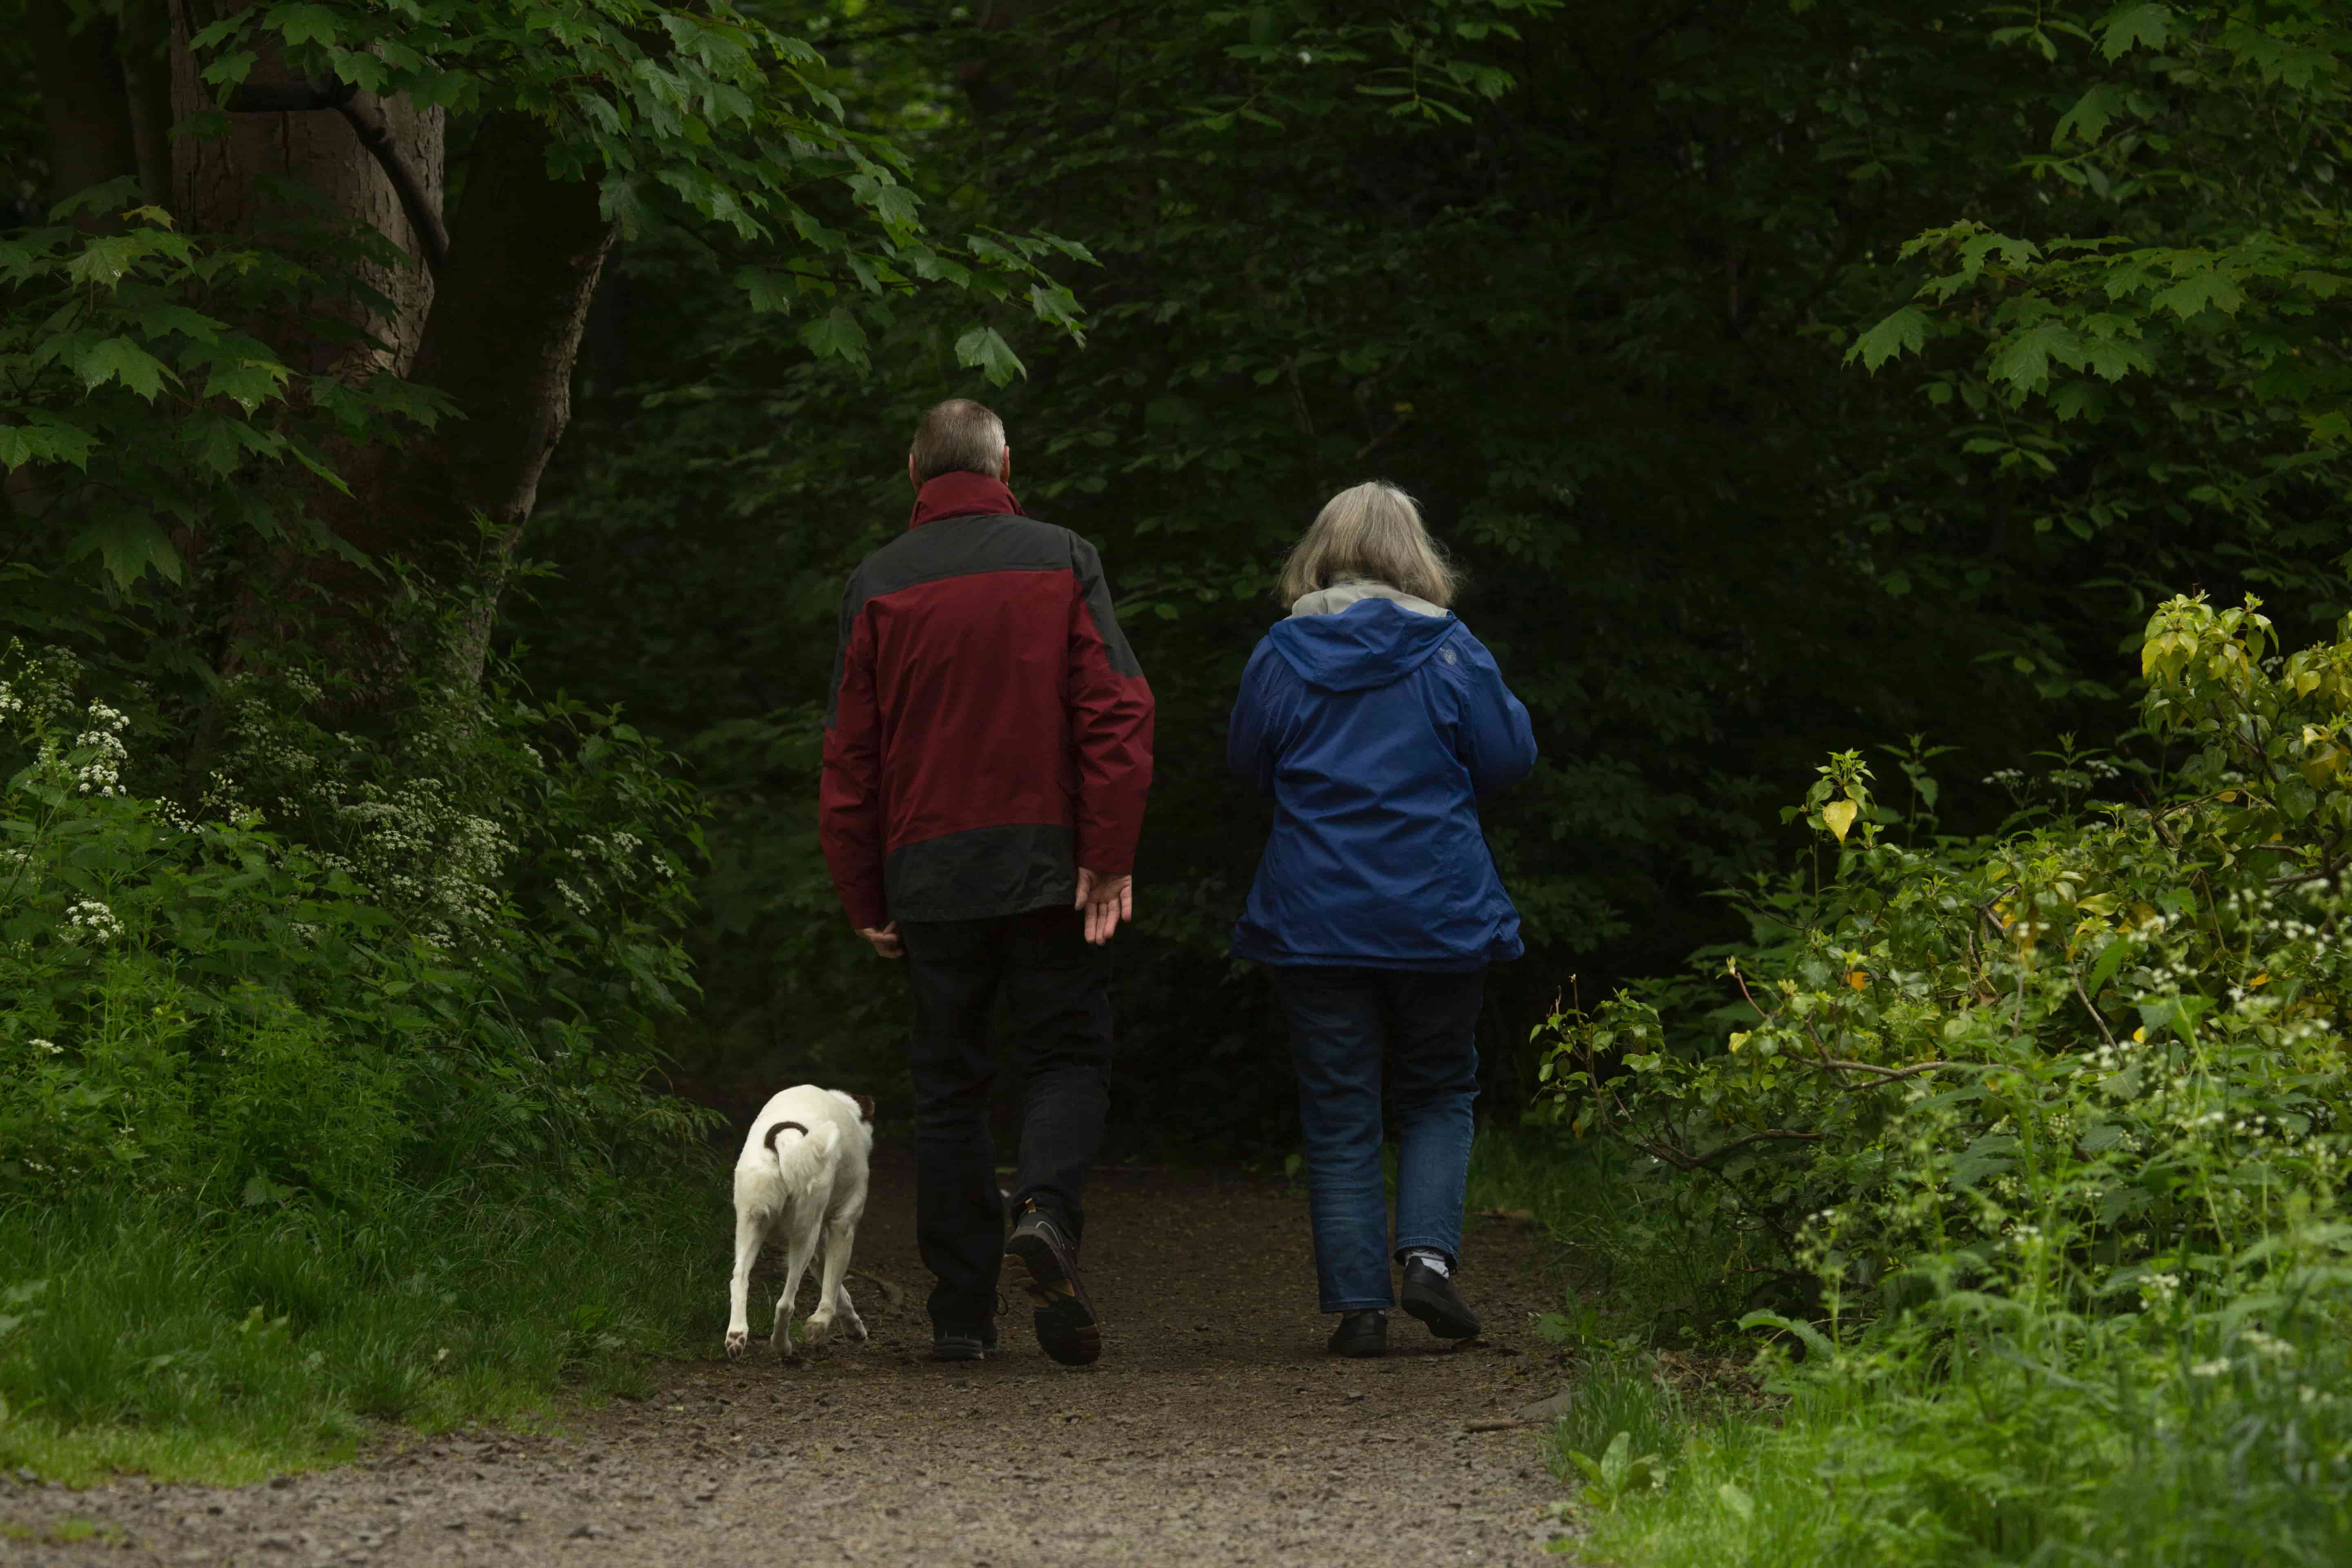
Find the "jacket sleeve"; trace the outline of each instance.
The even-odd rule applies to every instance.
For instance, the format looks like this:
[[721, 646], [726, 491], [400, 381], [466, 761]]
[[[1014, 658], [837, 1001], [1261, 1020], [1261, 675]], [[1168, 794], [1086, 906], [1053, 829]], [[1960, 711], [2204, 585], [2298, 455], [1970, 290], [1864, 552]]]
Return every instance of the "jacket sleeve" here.
[[1274, 794], [1275, 763], [1271, 720], [1265, 671], [1266, 658], [1273, 656], [1267, 644], [1261, 643], [1244, 670], [1228, 726], [1227, 762], [1232, 775], [1269, 796]]
[[1067, 656], [1067, 716], [1078, 774], [1075, 852], [1077, 865], [1102, 876], [1131, 874], [1152, 774], [1154, 699], [1139, 666], [1118, 624], [1098, 555], [1090, 544], [1073, 536], [1073, 570], [1076, 579], [1070, 614]]
[[1509, 788], [1532, 770], [1538, 757], [1528, 712], [1507, 688], [1491, 654], [1465, 630], [1454, 639], [1464, 654], [1460, 668], [1461, 710], [1457, 733], [1460, 754], [1476, 794], [1483, 796]]
[[853, 927], [877, 929], [887, 921], [880, 775], [881, 759], [870, 634], [856, 579], [843, 600], [835, 668], [824, 741], [819, 807], [819, 837], [835, 888]]

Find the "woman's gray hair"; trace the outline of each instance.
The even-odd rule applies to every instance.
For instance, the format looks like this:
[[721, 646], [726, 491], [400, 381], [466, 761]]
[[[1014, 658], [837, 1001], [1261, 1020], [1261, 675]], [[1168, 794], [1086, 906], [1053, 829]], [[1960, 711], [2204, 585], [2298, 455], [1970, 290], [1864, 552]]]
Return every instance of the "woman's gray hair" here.
[[1414, 500], [1402, 489], [1374, 480], [1341, 491], [1327, 502], [1284, 564], [1277, 594], [1284, 604], [1349, 580], [1370, 580], [1443, 607], [1449, 606], [1457, 586], [1457, 573], [1427, 532]]

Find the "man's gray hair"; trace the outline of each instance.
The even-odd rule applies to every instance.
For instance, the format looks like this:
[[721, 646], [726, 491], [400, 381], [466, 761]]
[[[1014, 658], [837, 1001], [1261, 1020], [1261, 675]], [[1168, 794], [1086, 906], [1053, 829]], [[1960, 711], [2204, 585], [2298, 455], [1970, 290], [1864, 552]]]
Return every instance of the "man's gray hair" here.
[[1426, 531], [1412, 496], [1391, 484], [1374, 480], [1343, 490], [1328, 501], [1284, 564], [1277, 595], [1286, 605], [1307, 595], [1349, 581], [1371, 581], [1444, 607], [1450, 605], [1458, 584], [1455, 571]]
[[944, 473], [965, 471], [998, 478], [1007, 443], [1003, 424], [995, 413], [974, 400], [956, 397], [936, 405], [922, 416], [911, 444], [911, 456], [918, 482], [926, 482]]

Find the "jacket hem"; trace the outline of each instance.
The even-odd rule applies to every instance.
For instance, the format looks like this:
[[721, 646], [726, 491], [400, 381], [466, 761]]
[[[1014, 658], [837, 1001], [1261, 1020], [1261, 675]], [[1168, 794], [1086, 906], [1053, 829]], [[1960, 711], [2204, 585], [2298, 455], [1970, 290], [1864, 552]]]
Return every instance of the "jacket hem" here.
[[1426, 959], [1408, 959], [1387, 955], [1345, 954], [1308, 954], [1246, 948], [1236, 942], [1229, 953], [1234, 959], [1272, 968], [1336, 967], [1342, 968], [1367, 968], [1436, 973], [1468, 973], [1482, 971], [1497, 963], [1519, 956], [1516, 952], [1502, 959], [1485, 954]]

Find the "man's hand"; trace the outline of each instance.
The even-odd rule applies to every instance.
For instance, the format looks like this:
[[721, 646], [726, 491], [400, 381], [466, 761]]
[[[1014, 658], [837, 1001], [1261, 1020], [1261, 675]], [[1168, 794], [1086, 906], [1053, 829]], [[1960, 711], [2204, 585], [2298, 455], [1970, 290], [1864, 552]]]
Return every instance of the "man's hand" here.
[[1132, 920], [1132, 876], [1104, 876], [1080, 867], [1074, 906], [1084, 912], [1086, 941], [1098, 946], [1109, 941], [1122, 921]]
[[877, 954], [887, 959], [896, 960], [903, 956], [904, 950], [903, 942], [898, 933], [897, 922], [893, 921], [879, 929], [858, 928], [857, 934], [871, 943]]

